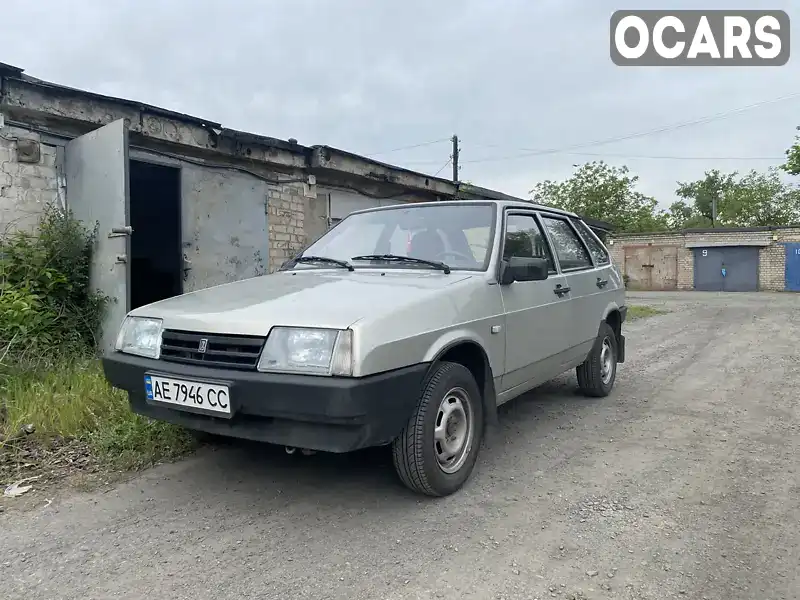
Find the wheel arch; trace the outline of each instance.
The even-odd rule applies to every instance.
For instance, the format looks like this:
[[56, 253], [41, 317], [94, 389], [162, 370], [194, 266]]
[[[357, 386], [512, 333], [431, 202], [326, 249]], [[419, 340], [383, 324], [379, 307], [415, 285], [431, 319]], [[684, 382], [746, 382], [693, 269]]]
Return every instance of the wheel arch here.
[[603, 322], [609, 325], [613, 332], [617, 345], [617, 359], [619, 363], [624, 363], [626, 354], [625, 339], [622, 333], [622, 323], [625, 321], [627, 309], [625, 306], [619, 307], [616, 303], [612, 303], [607, 307]]
[[614, 332], [618, 342], [620, 340], [622, 323], [623, 320], [620, 308], [616, 303], [611, 303], [606, 308], [604, 312], [603, 321], [609, 324]]
[[475, 339], [464, 337], [450, 340], [437, 349], [433, 351], [426, 379], [435, 368], [442, 362], [452, 362], [460, 364], [466, 368], [472, 373], [481, 392], [482, 398], [481, 400], [484, 414], [485, 422], [493, 424], [497, 423], [497, 409], [496, 392], [493, 373], [488, 355], [482, 344]]

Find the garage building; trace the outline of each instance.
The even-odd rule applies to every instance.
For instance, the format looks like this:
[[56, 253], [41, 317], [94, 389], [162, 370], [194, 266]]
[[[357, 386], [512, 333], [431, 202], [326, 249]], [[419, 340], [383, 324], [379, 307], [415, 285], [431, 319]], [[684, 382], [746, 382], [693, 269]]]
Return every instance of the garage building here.
[[613, 260], [622, 268], [629, 290], [689, 290], [727, 292], [778, 291], [800, 291], [800, 226], [788, 227], [724, 228], [700, 229], [644, 234], [615, 234], [609, 242]]

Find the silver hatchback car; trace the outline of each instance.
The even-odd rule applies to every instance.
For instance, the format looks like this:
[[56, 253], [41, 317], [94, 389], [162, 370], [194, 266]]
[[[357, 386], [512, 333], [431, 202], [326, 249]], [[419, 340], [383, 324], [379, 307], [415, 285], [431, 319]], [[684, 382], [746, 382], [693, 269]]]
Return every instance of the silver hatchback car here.
[[486, 426], [496, 421], [498, 406], [575, 367], [581, 391], [590, 396], [607, 396], [614, 385], [617, 365], [625, 360], [625, 291], [622, 278], [601, 241], [577, 215], [523, 202], [489, 201], [450, 201], [400, 205], [353, 212], [274, 273], [161, 300], [130, 312], [121, 327], [114, 352], [103, 358], [104, 373], [112, 385], [128, 392], [132, 411], [206, 433], [261, 441], [297, 449], [342, 453], [372, 446], [391, 445], [396, 472], [405, 485], [421, 494], [445, 496], [461, 488], [474, 468]]

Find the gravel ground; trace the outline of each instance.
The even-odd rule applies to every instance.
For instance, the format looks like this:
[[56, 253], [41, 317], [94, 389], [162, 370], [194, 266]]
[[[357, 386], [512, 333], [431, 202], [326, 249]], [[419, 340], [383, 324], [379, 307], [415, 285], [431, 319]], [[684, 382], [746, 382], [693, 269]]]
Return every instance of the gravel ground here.
[[335, 599], [510, 599], [583, 598], [751, 600], [800, 598], [800, 411], [797, 407], [800, 384], [798, 296], [785, 294], [630, 294], [630, 302], [664, 307], [671, 312], [626, 324], [629, 353], [611, 397], [595, 400], [576, 396], [574, 375], [565, 376], [503, 407], [499, 427], [487, 440], [470, 483], [455, 497], [425, 500], [398, 486], [387, 453], [374, 451], [348, 456], [291, 456], [266, 447], [240, 446], [204, 451], [181, 463], [163, 466], [107, 491], [69, 496], [29, 512], [8, 511], [0, 516], [0, 597], [14, 599], [186, 598]]

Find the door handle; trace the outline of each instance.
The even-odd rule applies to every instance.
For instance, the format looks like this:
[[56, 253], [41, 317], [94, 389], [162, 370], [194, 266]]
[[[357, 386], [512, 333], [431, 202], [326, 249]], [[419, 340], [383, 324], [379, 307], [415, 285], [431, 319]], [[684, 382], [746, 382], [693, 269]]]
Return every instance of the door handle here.
[[108, 234], [108, 238], [111, 238], [127, 236], [131, 236], [133, 232], [133, 228], [130, 226], [123, 226], [125, 227], [112, 228]]
[[597, 287], [601, 288], [605, 287], [608, 283], [608, 279], [602, 279], [598, 277], [596, 281], [596, 283]]
[[572, 288], [568, 287], [562, 287], [559, 283], [554, 290], [554, 293], [560, 297], [561, 296], [570, 292]]

